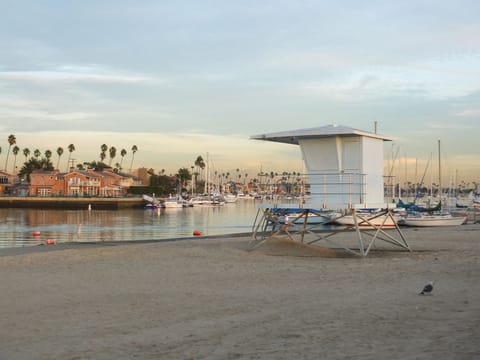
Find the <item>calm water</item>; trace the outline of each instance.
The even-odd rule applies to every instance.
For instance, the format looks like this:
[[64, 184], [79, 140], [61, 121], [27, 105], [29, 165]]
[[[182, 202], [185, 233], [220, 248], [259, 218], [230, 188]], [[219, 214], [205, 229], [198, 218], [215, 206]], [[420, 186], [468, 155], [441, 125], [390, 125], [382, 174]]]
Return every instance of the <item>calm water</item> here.
[[[150, 240], [185, 237], [193, 237], [193, 230], [200, 230], [203, 235], [219, 235], [224, 234], [250, 232], [258, 209], [258, 202], [251, 200], [240, 200], [235, 203], [226, 204], [220, 207], [198, 207], [179, 209], [145, 210], [141, 209], [107, 210], [49, 210], [27, 209], [0, 209], [0, 248], [37, 245], [49, 239], [53, 239], [57, 243], [75, 241], [117, 241]], [[35, 231], [40, 231], [40, 236], [32, 235]]]

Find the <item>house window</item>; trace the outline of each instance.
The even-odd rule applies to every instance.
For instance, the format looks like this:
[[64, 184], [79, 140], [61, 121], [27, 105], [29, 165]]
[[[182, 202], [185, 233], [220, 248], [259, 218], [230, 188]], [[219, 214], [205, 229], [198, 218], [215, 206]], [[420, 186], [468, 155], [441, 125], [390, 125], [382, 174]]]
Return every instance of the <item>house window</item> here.
[[38, 194], [41, 196], [49, 196], [51, 193], [51, 189], [49, 188], [42, 188], [38, 189]]

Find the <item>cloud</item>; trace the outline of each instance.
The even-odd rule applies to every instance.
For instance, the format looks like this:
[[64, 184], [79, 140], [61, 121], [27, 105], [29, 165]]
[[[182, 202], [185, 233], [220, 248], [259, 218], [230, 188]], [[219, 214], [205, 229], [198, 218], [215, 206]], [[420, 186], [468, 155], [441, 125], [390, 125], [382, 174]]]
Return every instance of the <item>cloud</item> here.
[[151, 81], [153, 78], [149, 76], [110, 69], [96, 65], [87, 66], [71, 65], [63, 65], [55, 67], [46, 67], [42, 69], [22, 70], [8, 70], [0, 71], [0, 80], [14, 80], [32, 82], [63, 82], [67, 81], [72, 82], [123, 83], [135, 83]]
[[18, 109], [4, 109], [0, 111], [0, 117], [12, 117], [29, 119], [31, 121], [36, 120], [65, 122], [66, 121], [75, 121], [82, 120], [88, 118], [95, 117], [97, 114], [82, 112], [70, 112], [54, 113], [47, 111], [38, 110]]
[[465, 109], [461, 111], [459, 111], [453, 114], [453, 116], [467, 118], [480, 118], [480, 108], [468, 108], [470, 109]]
[[443, 62], [439, 60], [428, 60], [414, 64], [407, 64], [371, 67], [353, 68], [347, 72], [342, 72], [340, 76], [332, 69], [329, 76], [320, 76], [310, 81], [301, 83], [297, 87], [297, 94], [308, 96], [320, 96], [331, 99], [356, 101], [361, 100], [378, 99], [401, 96], [416, 97], [423, 97], [433, 99], [444, 99], [462, 97], [477, 92], [480, 88], [480, 84], [477, 80], [480, 76], [480, 57], [465, 57], [459, 56]]

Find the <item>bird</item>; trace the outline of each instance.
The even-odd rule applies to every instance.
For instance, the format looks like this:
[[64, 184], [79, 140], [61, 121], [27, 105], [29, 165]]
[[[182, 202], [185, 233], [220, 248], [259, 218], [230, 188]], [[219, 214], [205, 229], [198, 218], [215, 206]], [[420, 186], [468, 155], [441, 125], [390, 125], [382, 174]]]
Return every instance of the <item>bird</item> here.
[[432, 292], [433, 290], [433, 281], [430, 281], [428, 284], [427, 283], [419, 294], [422, 295], [428, 294]]

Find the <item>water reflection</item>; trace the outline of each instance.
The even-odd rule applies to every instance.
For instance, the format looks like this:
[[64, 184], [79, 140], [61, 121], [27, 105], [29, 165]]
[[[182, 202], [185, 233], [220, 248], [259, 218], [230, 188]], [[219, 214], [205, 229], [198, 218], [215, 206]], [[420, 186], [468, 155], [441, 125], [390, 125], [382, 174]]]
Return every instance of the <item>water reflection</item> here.
[[[56, 243], [76, 241], [84, 242], [101, 241], [122, 241], [151, 240], [182, 237], [193, 237], [193, 230], [200, 230], [203, 235], [215, 235], [250, 231], [258, 208], [258, 203], [251, 200], [245, 200], [232, 204], [227, 204], [221, 207], [198, 207], [190, 208], [149, 210], [125, 209], [113, 211], [109, 210], [49, 210], [27, 209], [0, 209], [0, 247], [14, 247], [40, 244], [48, 239], [53, 239]], [[40, 236], [34, 236], [34, 232], [40, 232]]]

